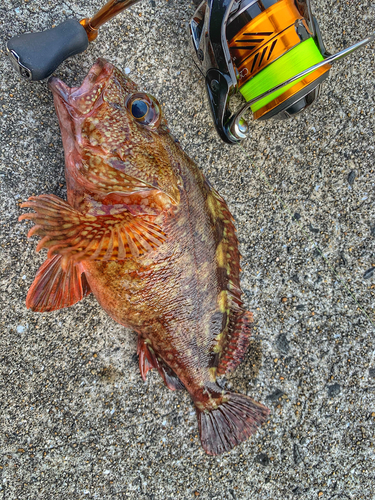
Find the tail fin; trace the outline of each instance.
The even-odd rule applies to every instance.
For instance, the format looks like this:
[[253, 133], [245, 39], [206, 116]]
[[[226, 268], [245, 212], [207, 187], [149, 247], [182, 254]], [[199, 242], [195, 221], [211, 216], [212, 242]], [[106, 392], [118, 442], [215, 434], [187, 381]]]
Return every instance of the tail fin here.
[[201, 442], [204, 449], [209, 455], [217, 455], [230, 450], [237, 445], [244, 441], [250, 436], [255, 433], [258, 429], [266, 420], [270, 410], [264, 406], [248, 397], [243, 395], [230, 392], [221, 397], [222, 401], [217, 408], [209, 410], [196, 408]]

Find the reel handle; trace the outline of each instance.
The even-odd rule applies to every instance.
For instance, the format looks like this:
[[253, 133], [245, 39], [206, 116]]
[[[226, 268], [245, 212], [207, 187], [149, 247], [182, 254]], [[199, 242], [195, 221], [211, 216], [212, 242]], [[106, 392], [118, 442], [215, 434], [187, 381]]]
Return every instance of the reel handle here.
[[14, 67], [19, 74], [29, 80], [35, 81], [44, 79], [50, 76], [61, 63], [70, 56], [83, 52], [88, 46], [89, 42], [87, 34], [83, 26], [75, 19], [68, 19], [56, 27], [42, 32], [33, 33], [29, 33], [14, 37], [7, 42], [7, 50]]
[[56, 27], [42, 32], [25, 34], [11, 38], [7, 43], [7, 52], [16, 71], [23, 77], [31, 81], [43, 80], [51, 75], [63, 61], [70, 57], [86, 50], [89, 43], [97, 38], [98, 28], [125, 9], [138, 2], [140, 0], [110, 0], [91, 18], [86, 18], [80, 21], [73, 19], [68, 19]]

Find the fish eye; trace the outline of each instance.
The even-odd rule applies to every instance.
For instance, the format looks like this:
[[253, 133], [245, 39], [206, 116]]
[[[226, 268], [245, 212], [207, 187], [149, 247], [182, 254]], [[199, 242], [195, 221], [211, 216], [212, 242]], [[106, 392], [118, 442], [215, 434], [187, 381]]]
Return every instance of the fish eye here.
[[128, 98], [127, 103], [127, 107], [130, 113], [135, 120], [139, 123], [146, 126], [150, 127], [154, 127], [159, 125], [161, 116], [160, 107], [156, 99], [147, 94], [134, 94]]
[[146, 115], [149, 109], [149, 108], [148, 104], [143, 100], [137, 99], [132, 102], [131, 107], [131, 112], [132, 116], [138, 120], [139, 120], [143, 119]]

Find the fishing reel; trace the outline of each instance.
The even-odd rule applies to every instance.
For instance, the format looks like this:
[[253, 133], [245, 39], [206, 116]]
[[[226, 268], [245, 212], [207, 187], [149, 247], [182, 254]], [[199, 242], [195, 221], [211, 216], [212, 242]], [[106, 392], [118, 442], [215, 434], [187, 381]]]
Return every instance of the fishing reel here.
[[[332, 56], [326, 51], [316, 19], [311, 13], [310, 0], [203, 0], [197, 9], [190, 23], [190, 30], [194, 59], [205, 78], [208, 97], [215, 126], [220, 137], [229, 144], [236, 143], [247, 137], [249, 128], [244, 116], [248, 111], [252, 112], [254, 119], [287, 118], [300, 112], [313, 103], [318, 96], [321, 84], [328, 76], [332, 62], [346, 56], [374, 39], [373, 35]], [[7, 51], [14, 66], [21, 76], [32, 81], [46, 79], [66, 58], [85, 51], [89, 43], [96, 39], [99, 27], [140, 0], [109, 0], [93, 17], [80, 20], [68, 19], [55, 28], [37, 33], [28, 33], [11, 38], [7, 43]], [[231, 97], [239, 91], [247, 102], [234, 114], [230, 109]]]
[[[204, 0], [198, 7], [190, 23], [190, 31], [194, 60], [204, 76], [208, 98], [215, 126], [220, 138], [230, 144], [237, 143], [248, 136], [249, 127], [243, 116], [251, 110], [254, 120], [285, 119], [294, 116], [310, 106], [318, 97], [322, 83], [328, 76], [332, 63], [345, 57], [374, 39], [373, 35], [333, 55], [329, 54], [324, 45], [317, 20], [312, 14], [310, 0]], [[231, 98], [238, 91], [246, 102], [234, 113], [230, 110]]]

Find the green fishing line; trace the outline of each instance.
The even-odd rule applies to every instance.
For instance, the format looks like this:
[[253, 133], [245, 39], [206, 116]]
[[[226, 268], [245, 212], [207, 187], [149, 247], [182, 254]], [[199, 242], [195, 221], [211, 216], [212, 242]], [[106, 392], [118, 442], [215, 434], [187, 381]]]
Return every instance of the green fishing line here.
[[[246, 100], [249, 101], [277, 85], [278, 85], [301, 72], [316, 64], [324, 59], [315, 43], [314, 38], [309, 38], [292, 49], [265, 68], [253, 78], [240, 88], [240, 91]], [[252, 112], [255, 112], [283, 93], [305, 77], [302, 78], [272, 93], [266, 97], [255, 103], [251, 107]]]

